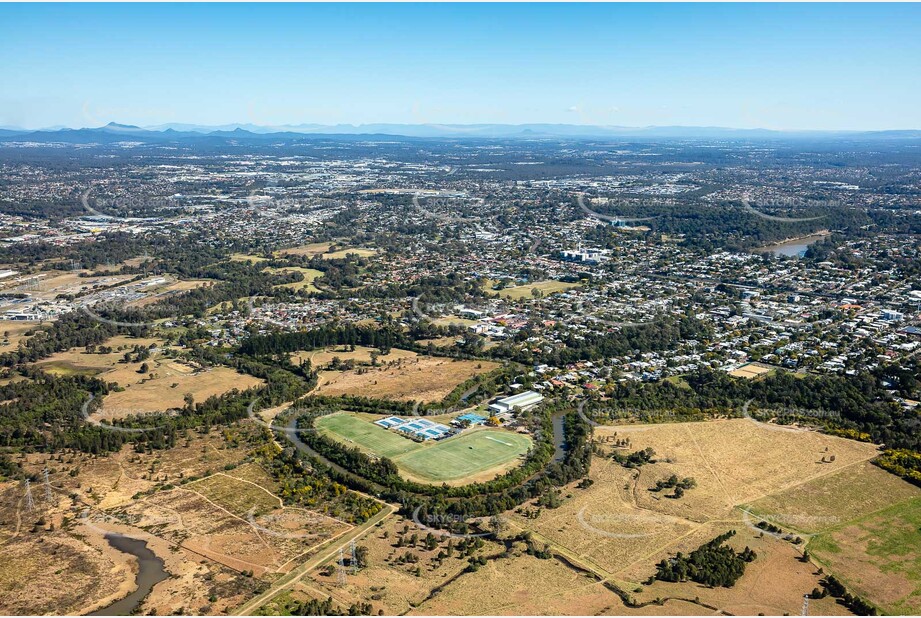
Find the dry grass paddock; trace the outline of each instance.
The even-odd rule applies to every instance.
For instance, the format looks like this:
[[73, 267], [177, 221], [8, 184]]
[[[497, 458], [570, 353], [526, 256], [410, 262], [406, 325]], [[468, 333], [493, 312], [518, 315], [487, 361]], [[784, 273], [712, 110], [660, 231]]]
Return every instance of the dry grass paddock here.
[[418, 401], [427, 403], [440, 401], [458, 385], [473, 376], [490, 371], [498, 367], [498, 362], [459, 360], [445, 358], [420, 356], [406, 359], [384, 367], [372, 368], [363, 368], [342, 372], [322, 371], [316, 393], [324, 395], [359, 395], [368, 397], [406, 401]]

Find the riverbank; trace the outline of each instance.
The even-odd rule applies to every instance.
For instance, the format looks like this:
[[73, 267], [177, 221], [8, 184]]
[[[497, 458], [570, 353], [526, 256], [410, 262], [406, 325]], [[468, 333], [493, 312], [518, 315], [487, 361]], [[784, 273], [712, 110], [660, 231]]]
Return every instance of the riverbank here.
[[805, 253], [809, 246], [832, 234], [827, 230], [821, 230], [821, 231], [805, 236], [789, 238], [773, 244], [755, 248], [750, 251], [753, 253], [772, 253], [778, 256], [784, 256], [793, 257], [800, 256]]
[[100, 550], [114, 566], [109, 573], [112, 580], [119, 582], [117, 591], [76, 612], [82, 615], [129, 615], [155, 594], [158, 584], [170, 580], [171, 576], [189, 570], [183, 567], [184, 561], [171, 550], [167, 542], [144, 531], [109, 521], [99, 525], [85, 523], [81, 527], [87, 541]]

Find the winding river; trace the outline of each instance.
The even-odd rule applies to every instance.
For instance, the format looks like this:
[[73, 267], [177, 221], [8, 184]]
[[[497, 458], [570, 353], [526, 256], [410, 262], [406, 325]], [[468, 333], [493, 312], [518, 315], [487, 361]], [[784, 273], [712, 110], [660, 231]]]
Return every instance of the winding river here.
[[106, 534], [105, 538], [112, 547], [122, 552], [134, 556], [138, 562], [138, 572], [136, 576], [137, 589], [125, 597], [99, 610], [87, 615], [94, 616], [128, 616], [132, 614], [156, 584], [168, 578], [168, 575], [164, 568], [164, 562], [147, 547], [148, 542], [118, 534]]

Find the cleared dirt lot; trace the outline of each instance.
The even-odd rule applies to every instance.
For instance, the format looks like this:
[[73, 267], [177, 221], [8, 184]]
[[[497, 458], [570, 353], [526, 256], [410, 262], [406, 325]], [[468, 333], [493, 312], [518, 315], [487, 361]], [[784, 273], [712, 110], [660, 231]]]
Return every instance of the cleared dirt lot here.
[[321, 371], [319, 384], [316, 393], [326, 395], [359, 395], [369, 397], [429, 403], [439, 401], [447, 395], [460, 383], [471, 377], [497, 368], [500, 364], [487, 361], [472, 361], [420, 356], [395, 363], [386, 367], [362, 369], [344, 372]]
[[127, 306], [132, 307], [142, 307], [157, 303], [171, 296], [209, 285], [213, 282], [206, 280], [175, 280], [162, 285], [153, 286], [143, 290], [150, 295], [138, 300], [128, 303]]
[[22, 292], [31, 294], [35, 299], [50, 300], [61, 294], [75, 294], [93, 289], [95, 287], [108, 287], [131, 279], [132, 275], [115, 275], [85, 276], [91, 274], [87, 269], [76, 271], [47, 271], [26, 275], [19, 275], [0, 281], [0, 287], [5, 292]]

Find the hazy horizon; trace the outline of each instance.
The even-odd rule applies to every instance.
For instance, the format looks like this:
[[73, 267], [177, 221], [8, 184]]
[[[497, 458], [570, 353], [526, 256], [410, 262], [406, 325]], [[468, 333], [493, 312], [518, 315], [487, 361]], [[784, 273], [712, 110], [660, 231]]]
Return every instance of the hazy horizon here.
[[46, 5], [0, 4], [0, 18], [6, 26], [0, 49], [4, 94], [0, 96], [0, 125], [35, 129], [60, 126], [97, 127], [112, 122], [145, 127], [174, 123], [214, 126], [240, 124], [267, 126], [315, 124], [557, 124], [630, 127], [677, 126], [798, 131], [864, 131], [921, 128], [921, 77], [921, 6], [901, 4], [642, 4], [589, 4], [221, 5]]

